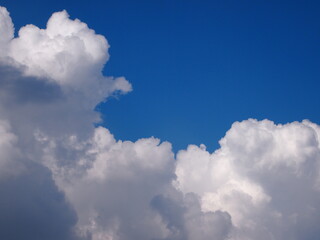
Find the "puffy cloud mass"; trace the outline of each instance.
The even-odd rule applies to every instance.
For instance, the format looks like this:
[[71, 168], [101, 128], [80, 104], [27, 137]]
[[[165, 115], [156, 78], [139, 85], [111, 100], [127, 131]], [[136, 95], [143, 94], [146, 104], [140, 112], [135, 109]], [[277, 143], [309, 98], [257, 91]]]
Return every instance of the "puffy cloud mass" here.
[[242, 122], [236, 122], [220, 142], [221, 148], [211, 154], [206, 151], [204, 147], [189, 146], [187, 150], [180, 151], [177, 157], [177, 166], [176, 170], [177, 178], [176, 185], [183, 193], [194, 192], [201, 198], [202, 211], [214, 211], [219, 210], [228, 212], [231, 216], [234, 228], [231, 239], [314, 239], [320, 234], [315, 224], [319, 221], [319, 204], [320, 176], [319, 165], [320, 161], [319, 136], [319, 126], [308, 121], [296, 122], [284, 125], [276, 125], [269, 120], [259, 121], [250, 119]]
[[93, 123], [100, 122], [99, 113], [92, 111], [97, 104], [112, 95], [131, 91], [131, 84], [123, 77], [107, 77], [102, 74], [102, 70], [109, 57], [107, 40], [78, 19], [71, 20], [66, 11], [54, 13], [50, 18], [45, 29], [30, 25], [20, 28], [18, 37], [14, 38], [14, 28], [8, 11], [0, 6], [0, 194], [0, 238], [14, 240], [28, 239], [103, 240], [127, 240], [132, 239], [149, 240], [218, 240], [229, 239], [233, 240], [316, 239], [320, 232], [318, 225], [320, 218], [320, 126], [309, 121], [297, 122], [281, 125], [268, 120], [259, 121], [252, 119], [235, 123], [220, 141], [220, 148], [210, 154], [203, 145], [192, 145], [174, 155], [170, 142], [162, 142], [156, 138], [140, 139], [136, 142], [117, 140], [105, 127], [93, 127]]

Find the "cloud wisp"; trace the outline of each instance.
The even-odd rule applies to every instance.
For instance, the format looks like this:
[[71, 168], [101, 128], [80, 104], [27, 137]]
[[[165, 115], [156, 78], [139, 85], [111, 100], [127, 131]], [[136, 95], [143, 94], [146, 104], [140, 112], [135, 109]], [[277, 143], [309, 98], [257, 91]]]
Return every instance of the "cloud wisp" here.
[[259, 121], [252, 119], [234, 123], [220, 143], [221, 148], [210, 154], [204, 146], [190, 146], [175, 156], [169, 142], [162, 142], [156, 138], [144, 138], [135, 142], [118, 140], [105, 128], [92, 126], [100, 120], [98, 113], [93, 111], [95, 106], [114, 94], [124, 94], [132, 90], [131, 84], [123, 77], [107, 77], [102, 74], [102, 70], [109, 57], [107, 40], [78, 19], [71, 20], [66, 11], [54, 13], [43, 30], [33, 25], [27, 25], [19, 30], [18, 37], [14, 38], [14, 27], [8, 11], [0, 6], [0, 217], [0, 239], [107, 240], [161, 240], [218, 240], [229, 239], [233, 240], [314, 239], [320, 234], [318, 226], [320, 219], [320, 126], [307, 121], [278, 125], [268, 120]]

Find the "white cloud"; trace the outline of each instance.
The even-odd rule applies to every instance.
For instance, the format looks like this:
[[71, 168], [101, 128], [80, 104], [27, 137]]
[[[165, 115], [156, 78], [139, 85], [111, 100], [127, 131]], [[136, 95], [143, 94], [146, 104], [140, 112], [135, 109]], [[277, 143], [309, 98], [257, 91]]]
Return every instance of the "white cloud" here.
[[2, 53], [2, 57], [7, 57], [6, 61], [8, 61], [8, 57], [18, 64], [23, 67], [23, 71], [24, 75], [45, 78], [59, 84], [69, 94], [75, 91], [79, 91], [86, 98], [86, 104], [90, 103], [91, 108], [102, 101], [114, 91], [118, 91], [124, 93], [131, 91], [131, 84], [122, 77], [118, 78], [104, 77], [101, 72], [105, 63], [109, 59], [108, 50], [109, 46], [106, 39], [101, 35], [97, 34], [84, 23], [77, 19], [71, 20], [66, 11], [57, 12], [52, 15], [48, 21], [46, 29], [41, 29], [31, 24], [27, 25], [19, 30], [19, 36], [13, 39], [13, 26], [9, 14], [5, 8], [1, 8], [1, 20], [0, 32], [4, 37], [1, 45], [6, 47], [7, 51]]
[[77, 221], [77, 216], [70, 204], [66, 201], [63, 193], [58, 190], [51, 176], [51, 172], [42, 165], [29, 159], [19, 146], [19, 137], [13, 134], [9, 123], [5, 121], [0, 121], [0, 151], [1, 155], [0, 162], [0, 224], [0, 239], [51, 239], [74, 240], [79, 239], [75, 234], [73, 228]]
[[251, 119], [243, 122], [236, 122], [220, 142], [221, 148], [212, 154], [196, 146], [189, 146], [187, 150], [178, 152], [176, 173], [177, 177], [176, 186], [185, 193], [190, 192], [196, 192], [201, 198], [201, 204], [204, 211], [214, 211], [221, 210], [229, 213], [235, 228], [232, 235], [232, 239], [310, 239], [316, 237], [319, 231], [311, 226], [319, 220], [320, 207], [319, 202], [320, 193], [319, 184], [320, 163], [319, 134], [319, 127], [307, 121], [290, 123], [285, 125], [276, 125], [272, 122], [267, 120], [261, 121]]
[[[196, 195], [188, 194], [184, 196], [172, 186], [172, 182], [175, 178], [175, 161], [170, 142], [161, 142], [156, 138], [141, 139], [135, 142], [127, 141], [116, 141], [107, 129], [100, 127], [95, 129], [91, 138], [82, 143], [74, 136], [58, 141], [45, 136], [37, 136], [43, 150], [43, 161], [53, 172], [54, 178], [60, 189], [63, 189], [66, 195], [75, 208], [79, 218], [78, 230], [83, 237], [90, 233], [93, 240], [106, 239], [197, 239], [202, 240], [209, 239], [213, 236], [217, 239], [225, 239], [231, 227], [230, 214], [219, 211], [207, 213], [203, 213], [200, 208], [199, 201]], [[65, 157], [70, 155], [70, 159]]]
[[54, 13], [48, 22], [46, 29], [41, 29], [31, 24], [20, 29], [18, 38], [13, 37], [14, 28], [9, 14], [5, 8], [0, 8], [0, 166], [0, 239], [14, 239], [81, 239], [104, 240], [149, 239], [184, 240], [231, 239], [238, 240], [261, 239], [315, 239], [319, 234], [318, 226], [320, 211], [319, 126], [308, 121], [277, 125], [270, 121], [249, 120], [235, 123], [220, 142], [221, 148], [213, 153], [207, 152], [204, 145], [198, 146], [191, 145], [174, 156], [170, 143], [154, 138], [140, 139], [136, 142], [116, 140], [108, 130], [102, 127], [94, 128], [92, 123], [99, 121], [99, 114], [92, 110], [99, 102], [118, 91], [125, 93], [131, 90], [131, 84], [123, 77], [117, 78], [103, 76], [101, 72], [109, 57], [107, 40], [79, 20], [71, 20], [66, 11]]
[[0, 37], [1, 35], [0, 42], [0, 56], [4, 54], [7, 50], [7, 46], [8, 44], [12, 39], [14, 35], [14, 29], [13, 24], [9, 15], [9, 13], [6, 8], [2, 7], [0, 7]]

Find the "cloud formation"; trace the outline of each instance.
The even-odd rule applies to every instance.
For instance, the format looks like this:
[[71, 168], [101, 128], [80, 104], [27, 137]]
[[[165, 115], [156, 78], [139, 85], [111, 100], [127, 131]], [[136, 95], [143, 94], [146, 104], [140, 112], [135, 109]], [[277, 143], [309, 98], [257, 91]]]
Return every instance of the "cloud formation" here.
[[320, 219], [320, 146], [319, 142], [320, 126], [307, 121], [278, 125], [269, 120], [259, 121], [252, 119], [234, 123], [220, 143], [221, 148], [210, 154], [203, 145], [199, 146], [190, 145], [186, 150], [180, 150], [175, 158], [170, 142], [162, 142], [156, 138], [139, 139], [135, 142], [118, 140], [105, 128], [92, 126], [101, 119], [93, 109], [98, 103], [117, 93], [124, 94], [132, 90], [131, 85], [124, 77], [104, 77], [101, 71], [109, 57], [107, 40], [79, 20], [71, 20], [66, 11], [54, 13], [48, 21], [46, 29], [41, 29], [31, 24], [20, 29], [18, 37], [14, 39], [14, 28], [8, 12], [4, 7], [0, 7], [0, 204], [0, 237], [6, 239], [125, 240], [133, 239], [150, 240], [185, 240], [230, 239], [235, 240], [314, 239], [320, 234], [317, 224]]
[[29, 158], [22, 149], [18, 147], [19, 138], [11, 132], [9, 123], [5, 121], [0, 121], [0, 151], [1, 155], [0, 164], [0, 192], [1, 196], [0, 201], [0, 238], [3, 239], [63, 239], [67, 240], [72, 239], [79, 239], [74, 232], [73, 227], [77, 221], [77, 216], [71, 205], [67, 202], [64, 195], [57, 187], [53, 180], [50, 170]]
[[319, 208], [320, 172], [319, 126], [308, 121], [296, 122], [284, 125], [277, 125], [268, 120], [260, 121], [251, 119], [242, 122], [236, 122], [220, 142], [221, 148], [211, 154], [206, 151], [204, 147], [190, 146], [185, 150], [179, 152], [177, 158], [177, 166], [176, 171], [177, 177], [176, 186], [184, 193], [193, 192], [200, 196], [203, 212], [220, 210], [228, 212], [231, 216], [234, 228], [231, 239], [314, 239], [319, 233], [314, 224], [319, 221]]

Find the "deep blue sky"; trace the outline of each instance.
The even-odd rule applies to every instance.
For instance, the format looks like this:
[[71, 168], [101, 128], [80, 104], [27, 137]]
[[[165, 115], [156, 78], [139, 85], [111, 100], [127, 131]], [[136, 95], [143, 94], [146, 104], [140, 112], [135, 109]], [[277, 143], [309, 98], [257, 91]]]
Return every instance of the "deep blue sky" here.
[[111, 58], [105, 69], [105, 75], [124, 76], [133, 84], [134, 92], [116, 99], [112, 99], [98, 107], [104, 115], [105, 124], [118, 139], [133, 140], [143, 137], [155, 136], [173, 143], [175, 150], [184, 148], [189, 144], [206, 144], [211, 151], [218, 147], [218, 141], [230, 127], [233, 122], [251, 118], [263, 119], [267, 118], [279, 124], [307, 118], [320, 124], [320, 97], [319, 93], [320, 67], [320, 1], [261, 1], [229, 0], [213, 1], [157, 0], [134, 1], [130, 0], [50, 1], [42, 1], [3, 0], [0, 4], [8, 8], [17, 29], [29, 22], [44, 28], [47, 20], [54, 11], [66, 9], [73, 18], [78, 18], [86, 23], [98, 33], [106, 36], [111, 46], [110, 52]]

